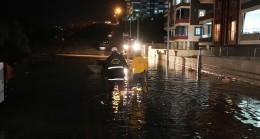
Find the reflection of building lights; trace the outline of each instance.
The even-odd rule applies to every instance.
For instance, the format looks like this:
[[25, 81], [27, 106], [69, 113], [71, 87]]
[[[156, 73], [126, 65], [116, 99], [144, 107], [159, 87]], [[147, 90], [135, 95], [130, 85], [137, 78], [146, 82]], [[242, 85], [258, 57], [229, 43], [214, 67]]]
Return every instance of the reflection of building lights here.
[[123, 79], [128, 80], [128, 70], [129, 69], [125, 68], [124, 69], [125, 78]]
[[260, 111], [257, 104], [259, 104], [259, 101], [255, 100], [251, 99], [253, 100], [242, 100], [242, 102], [237, 106], [242, 109], [241, 110], [239, 113], [238, 111], [236, 116], [235, 114], [235, 118], [241, 121], [242, 123], [251, 124], [256, 127], [260, 127], [260, 121], [259, 121], [260, 119], [259, 114], [260, 116]]
[[119, 91], [113, 91], [112, 94], [113, 101], [112, 101], [114, 112], [114, 113], [118, 113], [118, 107], [120, 99], [120, 95]]

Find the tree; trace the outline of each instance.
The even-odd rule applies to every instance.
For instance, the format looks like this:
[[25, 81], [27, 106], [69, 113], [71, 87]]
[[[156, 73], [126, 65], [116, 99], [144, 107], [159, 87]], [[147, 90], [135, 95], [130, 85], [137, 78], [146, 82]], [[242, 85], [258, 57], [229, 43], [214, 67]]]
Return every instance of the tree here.
[[20, 58], [28, 55], [30, 52], [29, 42], [27, 37], [23, 31], [23, 27], [18, 23], [17, 22], [9, 23], [5, 22], [7, 23], [2, 22], [1, 24], [0, 22], [0, 31], [1, 29], [0, 36], [0, 48], [1, 54], [0, 52], [0, 57], [6, 61], [10, 61], [16, 60], [16, 62]]

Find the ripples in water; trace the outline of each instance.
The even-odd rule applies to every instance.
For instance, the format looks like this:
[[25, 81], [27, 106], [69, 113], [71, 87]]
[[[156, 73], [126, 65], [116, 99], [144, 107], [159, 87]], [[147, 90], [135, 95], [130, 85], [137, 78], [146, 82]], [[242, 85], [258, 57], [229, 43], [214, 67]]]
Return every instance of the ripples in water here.
[[112, 119], [109, 132], [113, 137], [147, 138], [218, 138], [260, 138], [259, 119], [260, 115], [259, 100], [256, 98], [243, 95], [248, 89], [250, 92], [257, 91], [258, 87], [254, 86], [232, 80], [228, 83], [223, 83], [220, 78], [209, 75], [198, 80], [195, 72], [191, 72], [183, 71], [182, 68], [168, 69], [165, 67], [165, 63], [150, 63], [147, 80], [148, 84], [148, 94], [141, 93], [125, 92], [124, 96], [116, 95], [116, 93], [112, 102]]

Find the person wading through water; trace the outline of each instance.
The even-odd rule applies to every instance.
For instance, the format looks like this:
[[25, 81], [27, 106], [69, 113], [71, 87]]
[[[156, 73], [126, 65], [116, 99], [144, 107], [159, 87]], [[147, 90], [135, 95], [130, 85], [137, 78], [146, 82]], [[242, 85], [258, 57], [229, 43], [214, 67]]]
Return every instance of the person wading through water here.
[[119, 90], [121, 94], [124, 90], [124, 80], [125, 76], [124, 69], [129, 67], [128, 66], [127, 63], [125, 59], [122, 55], [117, 52], [117, 48], [113, 46], [111, 55], [105, 60], [102, 67], [101, 75], [106, 81], [107, 79], [107, 84], [106, 91], [111, 92], [113, 91], [115, 85], [119, 86], [118, 87], [118, 92]]
[[148, 65], [147, 62], [144, 57], [141, 56], [141, 51], [139, 50], [140, 51], [136, 51], [136, 56], [133, 60], [131, 65], [130, 68], [132, 70], [133, 74], [133, 80], [134, 92], [138, 92], [137, 87], [138, 81], [141, 85], [142, 89], [143, 92], [147, 92], [148, 91], [146, 79], [146, 74], [148, 69]]

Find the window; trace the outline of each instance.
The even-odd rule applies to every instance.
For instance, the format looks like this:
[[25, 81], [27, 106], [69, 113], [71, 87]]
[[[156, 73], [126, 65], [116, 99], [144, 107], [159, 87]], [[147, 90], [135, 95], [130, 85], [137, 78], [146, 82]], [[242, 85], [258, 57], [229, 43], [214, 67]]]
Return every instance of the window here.
[[230, 38], [230, 41], [234, 41], [235, 40], [236, 28], [236, 21], [232, 21], [231, 24]]
[[177, 10], [177, 14], [176, 12], [177, 17], [175, 18], [180, 19], [189, 19], [189, 12], [190, 14], [189, 9], [181, 9]]
[[177, 5], [181, 3], [190, 3], [190, 0], [176, 0], [176, 5]]
[[195, 27], [195, 36], [200, 36], [201, 34], [201, 28], [199, 27]]
[[178, 36], [188, 36], [188, 27], [186, 26], [177, 26], [175, 30], [175, 35]]
[[243, 16], [243, 26], [242, 33], [245, 34], [251, 34], [260, 33], [260, 23], [259, 25], [260, 19], [260, 9], [259, 9], [257, 10], [256, 10], [244, 13]]
[[201, 17], [205, 16], [206, 12], [206, 10], [204, 10], [200, 9], [198, 15], [199, 13], [198, 17]]
[[215, 33], [215, 39], [214, 37], [215, 42], [216, 42], [220, 41], [220, 31], [221, 27], [220, 24], [216, 24]]
[[154, 14], [158, 14], [158, 10], [154, 10]]
[[202, 38], [210, 38], [212, 35], [212, 22], [209, 22], [202, 25]]
[[163, 13], [164, 11], [163, 10], [159, 10], [159, 13]]
[[181, 0], [176, 0], [176, 5], [180, 4], [181, 2]]

